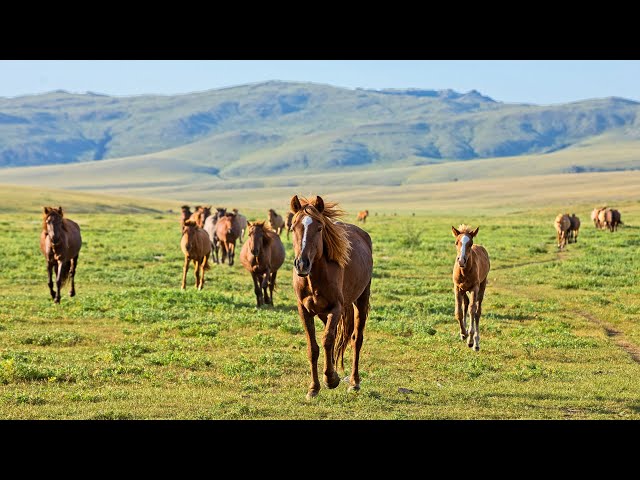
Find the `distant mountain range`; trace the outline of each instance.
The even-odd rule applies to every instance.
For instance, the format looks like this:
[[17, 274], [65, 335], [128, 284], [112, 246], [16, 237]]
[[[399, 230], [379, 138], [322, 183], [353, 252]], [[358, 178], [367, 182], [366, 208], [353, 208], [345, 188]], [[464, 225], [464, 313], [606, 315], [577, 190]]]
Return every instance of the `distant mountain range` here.
[[475, 91], [461, 93], [450, 90], [391, 89], [378, 90], [349, 89], [317, 84], [273, 81], [182, 95], [114, 97], [95, 93], [77, 94], [59, 91], [38, 95], [0, 99], [0, 168], [84, 162], [96, 162], [125, 157], [158, 156], [205, 175], [221, 179], [336, 171], [343, 169], [407, 167], [474, 159], [517, 156], [553, 152], [610, 133], [621, 139], [640, 140], [640, 103], [616, 97], [545, 106], [499, 102]]

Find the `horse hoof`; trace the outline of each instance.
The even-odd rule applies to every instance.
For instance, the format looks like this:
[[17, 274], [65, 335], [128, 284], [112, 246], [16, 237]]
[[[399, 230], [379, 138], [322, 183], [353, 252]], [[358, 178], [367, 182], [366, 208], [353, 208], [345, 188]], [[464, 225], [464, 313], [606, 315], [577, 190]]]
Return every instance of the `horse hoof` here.
[[313, 398], [317, 397], [317, 396], [319, 392], [316, 390], [309, 390], [306, 396], [306, 399], [309, 400], [313, 399]]
[[460, 334], [460, 339], [463, 341], [467, 339], [467, 335], [465, 334]]
[[467, 344], [469, 348], [472, 348], [473, 347], [473, 343], [474, 342], [470, 343]]
[[479, 345], [476, 345], [474, 348], [475, 351], [479, 351], [480, 349]]
[[54, 301], [55, 304], [60, 304], [60, 299], [58, 298], [57, 297]]
[[333, 374], [332, 378], [330, 380], [325, 374], [324, 377], [324, 382], [326, 387], [330, 389], [332, 389], [336, 388], [339, 384], [341, 380], [340, 377], [337, 372], [334, 371]]
[[71, 291], [73, 292], [70, 292], [70, 297], [74, 297], [76, 295], [75, 291]]
[[347, 390], [349, 392], [358, 392], [360, 390], [360, 386], [358, 385], [350, 385]]

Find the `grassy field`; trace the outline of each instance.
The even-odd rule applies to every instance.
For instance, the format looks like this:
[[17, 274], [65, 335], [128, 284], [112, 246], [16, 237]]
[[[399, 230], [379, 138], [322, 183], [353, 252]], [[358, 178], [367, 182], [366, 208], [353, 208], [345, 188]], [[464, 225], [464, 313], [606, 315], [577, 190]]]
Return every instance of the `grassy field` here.
[[[180, 292], [182, 257], [177, 213], [166, 213], [174, 202], [129, 200], [82, 194], [0, 189], [3, 206], [0, 218], [0, 419], [640, 419], [640, 287], [639, 283], [640, 201], [629, 198], [616, 203], [626, 224], [616, 233], [596, 230], [588, 220], [595, 201], [549, 202], [500, 208], [479, 201], [470, 214], [460, 205], [443, 210], [372, 214], [365, 227], [373, 238], [374, 256], [371, 308], [361, 358], [361, 392], [349, 395], [346, 383], [333, 390], [323, 388], [313, 401], [304, 400], [309, 379], [305, 337], [296, 310], [291, 283], [292, 247], [283, 233], [287, 257], [275, 296], [275, 306], [256, 310], [250, 277], [237, 262], [233, 267], [212, 265], [202, 292], [193, 289], [194, 277], [191, 269], [186, 292]], [[476, 243], [486, 246], [493, 261], [480, 324], [481, 352], [474, 352], [459, 340], [454, 310], [451, 274], [455, 253], [450, 227], [462, 222], [481, 226]], [[77, 296], [69, 299], [67, 286], [60, 305], [53, 305], [47, 292], [45, 262], [38, 248], [41, 197], [63, 205], [82, 228], [83, 243], [76, 280]], [[580, 240], [559, 254], [554, 242], [554, 214], [569, 209], [582, 218]], [[249, 219], [261, 218], [263, 209], [245, 209]], [[352, 352], [347, 350], [344, 363], [349, 366]], [[350, 210], [349, 221], [355, 221], [355, 211]]]

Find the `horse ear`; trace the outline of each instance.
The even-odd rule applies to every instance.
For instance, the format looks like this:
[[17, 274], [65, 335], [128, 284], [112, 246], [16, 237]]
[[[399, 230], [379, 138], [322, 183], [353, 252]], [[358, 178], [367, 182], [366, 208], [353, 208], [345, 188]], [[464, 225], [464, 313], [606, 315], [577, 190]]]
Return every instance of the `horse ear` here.
[[50, 207], [44, 206], [43, 209], [44, 214], [47, 215], [49, 214], [51, 210]]
[[293, 213], [297, 213], [302, 207], [299, 199], [297, 195], [295, 195], [291, 198], [290, 202], [290, 206], [291, 210]]
[[478, 232], [479, 228], [479, 225], [476, 229], [471, 232], [470, 233], [470, 234], [472, 238], [476, 236]]
[[456, 228], [452, 226], [452, 233], [454, 237], [458, 237], [460, 234], [460, 233]]
[[59, 213], [61, 217], [63, 214], [63, 210], [61, 206], [60, 205], [57, 209], [57, 210]]
[[324, 203], [323, 199], [319, 196], [316, 196], [315, 202], [314, 203], [314, 207], [319, 211], [317, 212], [322, 213], [324, 209]]

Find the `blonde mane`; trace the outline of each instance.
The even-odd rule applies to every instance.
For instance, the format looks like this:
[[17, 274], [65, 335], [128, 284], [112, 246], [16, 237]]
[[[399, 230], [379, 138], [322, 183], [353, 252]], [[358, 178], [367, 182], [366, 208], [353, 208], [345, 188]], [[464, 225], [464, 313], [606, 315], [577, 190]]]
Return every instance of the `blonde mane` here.
[[461, 234], [464, 233], [470, 233], [474, 230], [473, 227], [469, 226], [465, 224], [460, 224], [458, 228], [457, 229]]
[[319, 222], [323, 225], [323, 235], [324, 249], [329, 259], [335, 261], [343, 268], [346, 266], [350, 258], [351, 250], [351, 244], [347, 236], [347, 232], [343, 223], [337, 222], [337, 219], [345, 215], [347, 213], [339, 208], [337, 203], [324, 201], [324, 208], [322, 214], [313, 206], [309, 200], [303, 197], [299, 197], [302, 207], [294, 216], [292, 220], [292, 224], [299, 220], [302, 216], [307, 215]]

